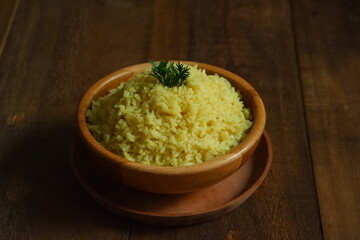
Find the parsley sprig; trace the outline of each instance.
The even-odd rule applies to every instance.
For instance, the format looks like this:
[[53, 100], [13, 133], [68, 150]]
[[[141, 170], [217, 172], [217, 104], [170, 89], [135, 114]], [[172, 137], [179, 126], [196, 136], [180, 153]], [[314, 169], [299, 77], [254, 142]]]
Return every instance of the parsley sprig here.
[[181, 86], [182, 84], [186, 84], [186, 80], [189, 76], [190, 74], [189, 70], [190, 70], [188, 66], [184, 65], [179, 62], [178, 63], [170, 62], [166, 60], [162, 60], [158, 63], [155, 62], [151, 60], [150, 63], [152, 66], [152, 71], [151, 75], [158, 79], [164, 86], [170, 87]]

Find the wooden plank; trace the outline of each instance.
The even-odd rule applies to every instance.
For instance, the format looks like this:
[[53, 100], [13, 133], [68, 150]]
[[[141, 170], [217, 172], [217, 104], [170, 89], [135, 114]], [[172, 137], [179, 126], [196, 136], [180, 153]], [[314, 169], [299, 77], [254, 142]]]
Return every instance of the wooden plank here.
[[309, 149], [307, 141], [305, 121], [294, 48], [289, 5], [287, 1], [268, 1], [182, 1], [178, 9], [173, 7], [176, 1], [157, 1], [154, 16], [151, 51], [153, 59], [168, 58], [172, 59], [183, 58], [213, 64], [225, 68], [242, 76], [255, 86], [263, 97], [267, 108], [268, 118], [267, 127], [273, 142], [275, 153], [271, 171], [265, 183], [251, 199], [227, 216], [202, 224], [180, 228], [171, 228], [155, 227], [133, 224], [130, 234], [132, 240], [149, 239], [322, 239], [321, 230]]
[[94, 82], [104, 75], [124, 66], [146, 61], [148, 57], [146, 50], [150, 33], [151, 15], [149, 14], [151, 7], [147, 1], [143, 1], [139, 10], [137, 6], [139, 2], [121, 1], [62, 1], [30, 0], [21, 2], [6, 47], [0, 60], [0, 185], [0, 239], [128, 239], [129, 222], [117, 217], [102, 208], [83, 191], [71, 172], [68, 157], [70, 144], [73, 139], [76, 107], [82, 93]]
[[2, 0], [0, 3], [0, 56], [1, 56], [4, 46], [5, 46], [9, 31], [10, 31], [13, 20], [20, 0]]
[[359, 160], [360, 152], [360, 127], [359, 123], [360, 115], [360, 86], [359, 82], [360, 72], [360, 1], [294, 1], [292, 8], [294, 15], [294, 24], [296, 35], [296, 44], [299, 55], [299, 64], [301, 72], [301, 79], [304, 95], [311, 148], [323, 229], [325, 239], [358, 239], [360, 235], [360, 204], [360, 164]]
[[[293, 40], [288, 2], [271, 0], [259, 1], [148, 1], [144, 0], [130, 1], [100, 0], [61, 1], [30, 0], [21, 2], [6, 47], [0, 60], [0, 186], [0, 239], [239, 239], [322, 239], [305, 124]], [[268, 117], [267, 128], [274, 144], [274, 162], [270, 173], [264, 185], [251, 199], [231, 214], [202, 224], [180, 228], [167, 228], [146, 226], [128, 222], [109, 213], [94, 202], [80, 187], [71, 173], [68, 162], [68, 151], [74, 128], [76, 105], [83, 91], [99, 78], [119, 68], [146, 61], [150, 58], [186, 59], [203, 62], [223, 67], [244, 77], [259, 90], [267, 107]]]

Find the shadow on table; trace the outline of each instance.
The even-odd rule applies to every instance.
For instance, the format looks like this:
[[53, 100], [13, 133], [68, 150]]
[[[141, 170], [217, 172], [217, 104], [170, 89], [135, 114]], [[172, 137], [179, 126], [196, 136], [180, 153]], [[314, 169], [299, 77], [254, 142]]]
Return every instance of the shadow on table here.
[[45, 122], [25, 126], [20, 130], [15, 131], [20, 135], [12, 137], [2, 161], [2, 178], [6, 180], [7, 186], [4, 193], [9, 216], [20, 228], [25, 224], [29, 230], [26, 234], [35, 235], [35, 236], [59, 232], [63, 237], [94, 232], [93, 233], [98, 236], [114, 231], [118, 234], [122, 232], [127, 234], [129, 226], [128, 222], [110, 213], [97, 204], [82, 188], [76, 180], [70, 168], [69, 155], [70, 145], [74, 136], [74, 126], [70, 123], [49, 123]]

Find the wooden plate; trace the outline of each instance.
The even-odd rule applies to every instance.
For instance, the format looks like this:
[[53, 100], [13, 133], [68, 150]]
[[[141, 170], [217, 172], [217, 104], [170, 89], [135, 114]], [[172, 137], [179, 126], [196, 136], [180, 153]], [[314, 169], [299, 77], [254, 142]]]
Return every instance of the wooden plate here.
[[250, 160], [236, 172], [232, 175], [224, 180], [214, 185], [192, 193], [169, 195], [144, 192], [122, 185], [115, 185], [106, 176], [102, 175], [87, 163], [88, 156], [83, 150], [81, 145], [78, 141], [74, 141], [71, 150], [71, 160], [72, 168], [79, 182], [90, 195], [94, 199], [100, 204], [109, 210], [123, 217], [139, 222], [155, 225], [185, 225], [198, 223], [221, 216], [233, 210], [249, 198], [261, 184], [269, 170], [272, 160], [272, 147], [268, 134], [264, 132], [259, 144]]

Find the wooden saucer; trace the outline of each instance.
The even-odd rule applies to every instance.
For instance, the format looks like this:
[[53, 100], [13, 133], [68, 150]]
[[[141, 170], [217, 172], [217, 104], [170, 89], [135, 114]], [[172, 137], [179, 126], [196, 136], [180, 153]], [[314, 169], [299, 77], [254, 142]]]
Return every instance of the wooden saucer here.
[[78, 141], [74, 141], [71, 150], [70, 158], [73, 171], [79, 182], [90, 195], [94, 199], [100, 204], [109, 210], [121, 216], [135, 221], [153, 225], [169, 225], [178, 226], [198, 223], [221, 216], [233, 210], [247, 200], [261, 184], [269, 170], [272, 160], [272, 148], [270, 139], [267, 133], [264, 132], [259, 144], [250, 160], [235, 173], [222, 181], [214, 185], [192, 193], [169, 195], [144, 192], [122, 185], [116, 185], [109, 179], [105, 176], [98, 173], [87, 161], [88, 157]]

